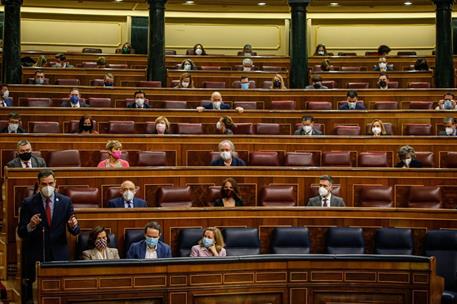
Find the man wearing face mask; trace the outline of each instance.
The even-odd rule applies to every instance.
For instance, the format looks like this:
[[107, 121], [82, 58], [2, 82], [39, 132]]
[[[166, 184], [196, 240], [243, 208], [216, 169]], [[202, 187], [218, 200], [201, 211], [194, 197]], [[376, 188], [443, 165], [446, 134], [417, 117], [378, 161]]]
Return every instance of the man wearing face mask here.
[[108, 202], [108, 208], [142, 208], [147, 207], [147, 203], [143, 200], [139, 198], [135, 197], [136, 191], [137, 191], [135, 185], [132, 181], [126, 180], [121, 184], [120, 189], [121, 197], [113, 199]]
[[44, 169], [38, 173], [38, 188], [39, 192], [32, 196], [25, 199], [20, 210], [20, 217], [17, 232], [22, 241], [22, 256], [23, 260], [22, 269], [22, 295], [25, 299], [26, 303], [32, 299], [32, 286], [35, 279], [35, 263], [38, 261], [67, 261], [69, 258], [69, 252], [67, 246], [67, 231], [73, 235], [79, 234], [80, 230], [78, 221], [75, 217], [71, 199], [56, 192], [56, 180], [54, 172], [48, 169]]
[[1, 93], [0, 103], [0, 107], [9, 107], [13, 106], [13, 101], [11, 97], [9, 95], [9, 90], [7, 85], [5, 84], [1, 86], [1, 90], [0, 95]]
[[69, 96], [68, 100], [64, 100], [61, 104], [61, 107], [65, 107], [78, 108], [87, 107], [89, 106], [85, 101], [81, 99], [79, 89], [75, 88], [73, 88], [70, 93]]
[[346, 102], [342, 102], [340, 105], [339, 110], [364, 110], [366, 109], [363, 103], [358, 101], [358, 95], [357, 91], [353, 90], [349, 90], [346, 95], [347, 97]]
[[[231, 108], [230, 104], [227, 104], [223, 102], [221, 93], [220, 93], [216, 91], [211, 94], [211, 102], [203, 105], [204, 106], [199, 106], [196, 108], [198, 112], [201, 112], [206, 109], [209, 110], [227, 110]], [[240, 113], [241, 113], [245, 110], [241, 107], [237, 107], [234, 109]]]
[[127, 254], [127, 259], [147, 259], [168, 258], [172, 258], [171, 250], [170, 246], [160, 240], [161, 232], [162, 234], [161, 227], [156, 221], [150, 221], [144, 228], [144, 233], [145, 239], [135, 243], [131, 244]]
[[38, 85], [42, 85], [45, 84], [45, 75], [43, 71], [36, 71], [34, 76], [33, 83], [34, 84]]
[[17, 142], [17, 157], [6, 164], [10, 168], [31, 168], [46, 167], [46, 163], [43, 158], [32, 155], [32, 150], [31, 143], [27, 140], [24, 139]]
[[241, 89], [246, 90], [248, 90], [250, 87], [250, 82], [248, 77], [246, 76], [241, 76], [240, 81], [240, 85]]
[[392, 64], [388, 64], [386, 58], [384, 57], [380, 57], [377, 65], [374, 65], [373, 70], [375, 71], [384, 72], [391, 71], [393, 70], [393, 66]]
[[0, 133], [7, 133], [12, 134], [23, 133], [27, 132], [22, 128], [22, 125], [21, 118], [19, 114], [14, 112], [11, 112], [8, 116], [8, 126], [3, 129]]
[[313, 75], [311, 79], [312, 84], [305, 87], [305, 89], [328, 89], [328, 87], [323, 85], [322, 84], [322, 80], [320, 75]]
[[134, 92], [134, 102], [131, 103], [126, 107], [131, 108], [135, 108], [139, 109], [150, 108], [150, 105], [146, 103], [145, 102], [145, 93], [141, 90]]
[[377, 84], [378, 88], [382, 90], [387, 89], [388, 89], [389, 80], [387, 74], [381, 73], [378, 78], [378, 80]]
[[456, 119], [451, 117], [448, 117], [443, 119], [445, 130], [439, 132], [439, 135], [442, 136], [457, 136], [457, 124]]
[[248, 72], [254, 70], [254, 67], [252, 59], [248, 58], [244, 58], [246, 59], [243, 59], [242, 64], [242, 70], [246, 72]]
[[443, 99], [439, 100], [438, 103], [437, 108], [436, 106], [435, 110], [456, 110], [457, 108], [457, 103], [454, 99], [455, 97], [453, 93], [451, 92], [446, 92]]
[[314, 128], [314, 118], [311, 116], [303, 116], [302, 119], [302, 126], [295, 131], [294, 135], [304, 135], [309, 136], [318, 135], [322, 135], [322, 132]]
[[422, 168], [422, 163], [416, 159], [415, 150], [414, 148], [408, 145], [406, 145], [399, 148], [398, 152], [398, 156], [400, 160], [399, 162], [395, 164], [396, 169], [397, 168]]
[[218, 158], [211, 162], [210, 166], [246, 166], [245, 162], [241, 159], [237, 157], [237, 153], [235, 151], [235, 147], [233, 143], [229, 140], [224, 140], [219, 143], [218, 147], [220, 154]]
[[308, 202], [306, 206], [317, 207], [344, 207], [345, 205], [343, 198], [337, 196], [332, 194], [333, 184], [333, 179], [330, 175], [325, 175], [320, 177], [319, 182], [319, 196], [311, 197]]

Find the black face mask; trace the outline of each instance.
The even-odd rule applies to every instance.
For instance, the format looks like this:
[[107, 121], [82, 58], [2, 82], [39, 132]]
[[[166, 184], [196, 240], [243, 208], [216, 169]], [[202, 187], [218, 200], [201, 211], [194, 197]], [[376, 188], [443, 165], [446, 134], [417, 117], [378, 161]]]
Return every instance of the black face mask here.
[[92, 131], [93, 127], [90, 125], [83, 125], [82, 128], [83, 131]]
[[27, 161], [31, 159], [32, 153], [33, 152], [24, 152], [26, 153], [21, 153], [18, 155], [21, 160], [23, 161]]
[[313, 84], [313, 87], [317, 89], [321, 87], [321, 83], [317, 82]]
[[276, 79], [273, 83], [273, 88], [281, 88], [281, 81], [277, 80]]
[[226, 198], [236, 197], [236, 195], [233, 191], [233, 190], [226, 189], [222, 189], [222, 195], [225, 199]]
[[379, 86], [382, 87], [386, 87], [387, 84], [385, 80], [384, 82], [383, 80], [379, 82]]

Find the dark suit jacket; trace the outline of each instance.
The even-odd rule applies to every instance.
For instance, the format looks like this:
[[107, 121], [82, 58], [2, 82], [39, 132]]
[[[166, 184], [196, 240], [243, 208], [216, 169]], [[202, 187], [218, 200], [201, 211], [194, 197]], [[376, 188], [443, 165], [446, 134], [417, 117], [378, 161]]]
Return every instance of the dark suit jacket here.
[[[60, 106], [63, 107], [71, 107], [71, 102], [69, 100], [66, 100], [62, 101], [62, 102]], [[89, 105], [84, 101], [80, 100], [80, 106], [81, 108], [85, 107], [89, 107]]]
[[[294, 134], [295, 135], [306, 135], [305, 132], [301, 126], [300, 128], [295, 131]], [[312, 135], [322, 135], [322, 132], [314, 128], [312, 130]]]
[[[108, 202], [108, 207], [111, 208], [125, 208], [124, 200], [123, 197], [119, 197], [113, 199]], [[134, 197], [133, 202], [133, 207], [136, 208], [147, 207], [147, 205], [145, 201], [139, 198]]]
[[[410, 164], [409, 168], [422, 168], [422, 163], [419, 161], [415, 159], [413, 159]], [[401, 161], [396, 164], [395, 165], [396, 168], [403, 168], [405, 165], [406, 164], [402, 161]]]
[[[332, 194], [331, 197], [330, 202], [330, 206], [333, 207], [344, 207], [345, 205], [343, 198], [336, 196]], [[310, 198], [307, 204], [307, 206], [320, 207], [322, 206], [321, 199], [321, 197], [320, 196], [316, 196]]]
[[[220, 106], [221, 111], [222, 110], [231, 109], [231, 108], [230, 104], [227, 104], [222, 102]], [[203, 105], [204, 108], [209, 110], [213, 109], [213, 103], [211, 102]]]
[[[246, 166], [246, 163], [241, 159], [233, 156], [231, 166]], [[219, 157], [219, 158], [211, 162], [210, 166], [225, 166], [224, 161], [223, 159]]]
[[[39, 167], [45, 167], [47, 166], [45, 161], [43, 158], [32, 155], [31, 158], [32, 168]], [[22, 168], [22, 166], [21, 161], [19, 157], [16, 157], [16, 158], [7, 163], [7, 167], [14, 168]]]
[[7, 107], [12, 107], [13, 105], [13, 101], [11, 97], [7, 97], [9, 98], [4, 99], [5, 103], [6, 103]]
[[[25, 129], [24, 129], [20, 126], [19, 126], [16, 132], [17, 133], [26, 133]], [[9, 133], [8, 126], [6, 127], [2, 130], [1, 129], [0, 133]]]
[[309, 85], [304, 88], [307, 89], [328, 89], [328, 87], [323, 85], [321, 85], [318, 87], [314, 87], [314, 85], [312, 84]]
[[[126, 106], [129, 108], [139, 108], [135, 102], [131, 103]], [[150, 108], [150, 105], [145, 103], [143, 104], [143, 108]]]
[[[131, 245], [127, 253], [127, 258], [130, 259], [145, 259], [146, 253], [146, 242], [147, 241], [143, 240], [142, 241], [136, 242], [132, 244]], [[157, 257], [160, 258], [170, 258], [172, 257], [171, 250], [170, 246], [163, 242], [159, 240], [156, 251], [157, 251]]]
[[339, 110], [364, 110], [366, 109], [364, 105], [361, 103], [356, 103], [356, 108], [354, 109], [350, 109], [348, 103], [343, 103], [339, 108]]
[[446, 134], [446, 133], [444, 130], [439, 132], [439, 136], [457, 136], [457, 134], [455, 133], [451, 135]]
[[[224, 205], [222, 199], [223, 198], [219, 198], [214, 201], [214, 207], [223, 207]], [[243, 200], [238, 198], [239, 197], [235, 197], [235, 205], [236, 207], [240, 207], [244, 205]]]
[[[41, 194], [39, 193], [27, 198], [23, 201], [20, 213], [20, 218], [18, 226], [18, 235], [23, 239], [22, 246], [24, 275], [27, 278], [33, 279], [35, 275], [35, 262], [43, 260], [43, 238], [45, 241], [45, 257], [47, 261], [64, 261], [69, 259], [69, 254], [67, 246], [66, 230], [75, 235], [79, 234], [79, 226], [72, 229], [68, 226], [67, 222], [74, 213], [72, 203], [70, 198], [56, 192], [54, 196], [54, 206], [51, 227], [49, 227], [47, 222]], [[42, 221], [33, 231], [29, 232], [27, 227], [32, 216], [37, 213], [41, 214]]]

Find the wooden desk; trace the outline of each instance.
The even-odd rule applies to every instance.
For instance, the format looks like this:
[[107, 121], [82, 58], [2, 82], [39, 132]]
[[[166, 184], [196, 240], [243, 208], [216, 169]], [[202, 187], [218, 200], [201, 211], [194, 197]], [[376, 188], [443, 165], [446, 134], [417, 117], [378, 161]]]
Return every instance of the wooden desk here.
[[369, 256], [363, 257], [305, 256], [285, 257], [270, 256], [185, 259], [168, 259], [152, 261], [131, 261], [96, 263], [46, 263], [38, 266], [38, 304], [58, 304], [102, 301], [112, 303], [168, 303], [172, 304], [193, 303], [272, 303], [276, 304], [323, 303], [367, 303], [367, 299], [382, 304], [403, 304], [422, 303], [439, 304], [444, 281], [436, 275], [435, 258]]

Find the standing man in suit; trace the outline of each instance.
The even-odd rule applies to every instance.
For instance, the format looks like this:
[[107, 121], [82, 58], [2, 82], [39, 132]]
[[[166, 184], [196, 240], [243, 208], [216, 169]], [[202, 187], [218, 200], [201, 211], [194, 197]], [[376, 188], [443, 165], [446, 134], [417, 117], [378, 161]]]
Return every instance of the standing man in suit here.
[[322, 132], [314, 128], [314, 118], [311, 116], [303, 116], [302, 119], [302, 126], [294, 132], [294, 135], [304, 135], [308, 136], [317, 135], [322, 135]]
[[27, 132], [22, 128], [22, 124], [21, 117], [18, 113], [14, 112], [10, 112], [8, 116], [8, 124], [4, 129], [0, 131], [0, 133], [5, 133], [12, 134], [23, 133]]
[[150, 221], [144, 228], [144, 233], [145, 239], [138, 242], [133, 243], [130, 247], [127, 254], [127, 259], [147, 259], [168, 258], [172, 258], [170, 246], [160, 240], [161, 232], [162, 234], [161, 227], [156, 221]]
[[17, 157], [6, 164], [10, 168], [29, 168], [46, 167], [46, 163], [43, 158], [32, 155], [32, 148], [31, 143], [27, 140], [24, 139], [17, 142]]
[[333, 179], [330, 175], [325, 175], [320, 177], [319, 184], [319, 196], [311, 197], [308, 202], [307, 206], [318, 207], [344, 207], [345, 205], [343, 198], [337, 196], [332, 194], [333, 184]]
[[80, 230], [73, 208], [70, 198], [55, 192], [56, 186], [56, 180], [54, 172], [49, 169], [44, 169], [38, 173], [38, 193], [25, 199], [21, 206], [19, 223], [18, 228], [18, 234], [22, 239], [22, 295], [25, 303], [33, 303], [32, 286], [35, 279], [35, 263], [38, 261], [64, 261], [69, 259], [66, 234], [67, 229], [73, 235], [79, 234]]
[[126, 180], [120, 186], [120, 192], [122, 196], [111, 200], [107, 203], [109, 208], [142, 208], [147, 207], [147, 203], [143, 200], [135, 197], [136, 191], [136, 186], [132, 181]]
[[61, 107], [67, 107], [76, 108], [89, 107], [89, 106], [86, 102], [81, 99], [79, 89], [75, 88], [73, 88], [70, 93], [69, 96], [68, 100], [64, 100], [61, 104]]

